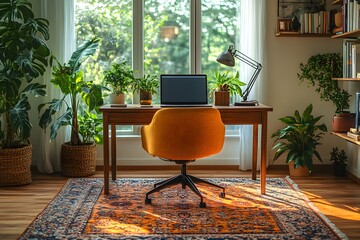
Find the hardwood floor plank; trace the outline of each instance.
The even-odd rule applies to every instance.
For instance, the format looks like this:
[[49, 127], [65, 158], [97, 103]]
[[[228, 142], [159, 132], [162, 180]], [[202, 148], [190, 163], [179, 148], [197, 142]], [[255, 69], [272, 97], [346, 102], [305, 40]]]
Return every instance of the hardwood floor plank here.
[[[301, 190], [321, 212], [325, 215], [342, 231], [351, 239], [360, 239], [360, 185], [349, 178], [338, 178], [326, 173], [314, 173], [312, 176], [303, 178], [292, 178]], [[19, 236], [34, 219], [60, 191], [67, 179], [59, 174], [45, 175], [33, 173], [33, 183], [26, 186], [16, 187], [0, 187], [0, 239], [17, 239]], [[190, 169], [189, 173], [199, 177], [251, 177], [251, 171], [225, 170], [203, 170]], [[168, 177], [179, 173], [177, 170], [132, 170], [118, 171], [118, 177]], [[286, 170], [269, 169], [266, 177], [284, 177], [288, 174]], [[91, 177], [103, 177], [103, 171], [98, 171]]]

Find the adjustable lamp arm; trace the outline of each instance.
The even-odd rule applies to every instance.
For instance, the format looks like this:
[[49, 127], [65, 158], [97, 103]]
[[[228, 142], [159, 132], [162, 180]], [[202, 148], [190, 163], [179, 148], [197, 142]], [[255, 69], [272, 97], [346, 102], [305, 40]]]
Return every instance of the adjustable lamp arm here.
[[217, 61], [221, 63], [231, 67], [235, 66], [235, 62], [234, 57], [245, 63], [251, 67], [255, 69], [255, 70], [250, 79], [248, 82], [247, 86], [243, 93], [243, 102], [247, 102], [248, 95], [249, 95], [252, 88], [262, 68], [262, 65], [246, 55], [235, 49], [234, 49], [233, 45], [230, 45], [227, 51], [221, 54], [217, 59]]

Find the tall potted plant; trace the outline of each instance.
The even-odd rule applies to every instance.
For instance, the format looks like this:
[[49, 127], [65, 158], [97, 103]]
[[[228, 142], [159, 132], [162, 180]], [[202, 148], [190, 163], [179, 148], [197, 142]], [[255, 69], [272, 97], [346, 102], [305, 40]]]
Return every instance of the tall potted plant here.
[[214, 100], [214, 104], [217, 106], [229, 106], [230, 102], [230, 95], [235, 95], [237, 94], [242, 97], [242, 91], [241, 87], [246, 85], [246, 84], [240, 81], [239, 78], [239, 72], [236, 72], [235, 76], [229, 75], [229, 72], [221, 73], [219, 71], [215, 71], [214, 74], [214, 78], [210, 79], [209, 82], [210, 87], [209, 91], [212, 96], [213, 94]]
[[110, 102], [116, 104], [125, 104], [125, 95], [128, 91], [129, 86], [133, 82], [134, 78], [133, 71], [126, 61], [122, 61], [114, 63], [113, 63], [110, 67], [105, 73], [103, 81], [104, 85], [108, 86], [109, 87], [111, 91], [110, 98]]
[[335, 132], [347, 132], [350, 128], [355, 126], [355, 116], [349, 112], [349, 103], [351, 95], [345, 90], [340, 88], [337, 81], [336, 81], [331, 78], [342, 77], [342, 57], [337, 53], [325, 53], [323, 54], [318, 54], [311, 56], [305, 64], [303, 63], [300, 64], [300, 72], [297, 76], [301, 82], [306, 81], [309, 86], [314, 86], [316, 91], [320, 94], [320, 99], [324, 101], [332, 101], [336, 108], [333, 119], [333, 125], [332, 130]]
[[[47, 106], [40, 117], [39, 126], [45, 129], [52, 123], [50, 130], [50, 138], [54, 139], [57, 135], [58, 130], [63, 126], [71, 126], [71, 137], [69, 142], [62, 144], [61, 153], [61, 170], [64, 175], [74, 177], [79, 177], [91, 175], [95, 172], [96, 156], [96, 146], [90, 137], [83, 134], [89, 134], [81, 130], [90, 131], [93, 135], [93, 140], [100, 143], [99, 134], [99, 122], [96, 115], [90, 112], [95, 111], [103, 104], [102, 91], [104, 87], [91, 81], [86, 81], [83, 77], [83, 72], [80, 68], [81, 64], [90, 56], [94, 54], [98, 46], [99, 42], [99, 38], [95, 38], [86, 41], [77, 48], [73, 53], [68, 63], [62, 65], [58, 62], [53, 68], [53, 77], [51, 81], [55, 86], [59, 87], [64, 96], [60, 99], [54, 99], [50, 102], [39, 105], [39, 112], [43, 107]], [[53, 120], [52, 116], [63, 108], [65, 108], [63, 113], [57, 118]], [[95, 124], [86, 125], [90, 120]], [[90, 125], [94, 129], [87, 129]], [[83, 123], [86, 127], [81, 127]]]
[[312, 114], [313, 107], [310, 103], [301, 115], [297, 109], [293, 116], [287, 116], [280, 119], [286, 126], [278, 130], [272, 134], [272, 138], [276, 138], [273, 147], [276, 151], [273, 161], [277, 160], [280, 156], [287, 152], [286, 163], [289, 163], [290, 176], [309, 175], [313, 168], [313, 160], [315, 156], [322, 163], [322, 159], [316, 148], [320, 143], [321, 138], [327, 130], [326, 124], [318, 124], [318, 122], [323, 116], [314, 117]]
[[51, 58], [51, 52], [45, 41], [49, 39], [49, 24], [47, 20], [42, 18], [35, 18], [32, 9], [31, 3], [26, 0], [11, 0], [0, 2], [0, 115], [1, 119], [0, 124], [0, 186], [22, 185], [32, 182], [30, 169], [32, 158], [32, 147], [29, 140], [32, 127], [30, 122], [28, 113], [32, 106], [27, 98], [31, 95], [36, 96], [42, 96], [46, 95], [45, 86], [32, 81], [36, 78], [43, 75]]
[[138, 92], [140, 95], [140, 104], [143, 105], [151, 105], [152, 103], [152, 94], [156, 94], [159, 86], [159, 81], [157, 76], [153, 75], [144, 75], [143, 77], [134, 79], [131, 85], [134, 91], [134, 92]]

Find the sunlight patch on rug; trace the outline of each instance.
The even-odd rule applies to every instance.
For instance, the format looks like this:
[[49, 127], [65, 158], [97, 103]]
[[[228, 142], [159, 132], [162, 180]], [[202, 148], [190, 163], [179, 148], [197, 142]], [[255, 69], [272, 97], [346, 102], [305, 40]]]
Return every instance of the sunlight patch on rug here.
[[198, 186], [208, 207], [204, 208], [199, 207], [200, 198], [188, 189], [182, 189], [180, 184], [151, 195], [152, 205], [145, 205], [145, 195], [159, 179], [121, 179], [110, 182], [110, 194], [106, 196], [102, 193], [103, 179], [99, 178], [85, 178], [81, 179], [70, 179], [58, 195], [34, 221], [19, 239], [52, 237], [61, 238], [102, 239], [173, 238], [200, 239], [198, 238], [236, 239], [346, 239], [346, 236], [342, 233], [321, 214], [314, 211], [314, 207], [302, 193], [293, 187], [293, 182], [289, 179], [267, 178], [266, 195], [261, 195], [259, 181], [248, 178], [217, 178], [207, 179], [226, 188], [226, 195], [224, 199], [219, 197], [220, 190], [216, 188], [199, 184]]

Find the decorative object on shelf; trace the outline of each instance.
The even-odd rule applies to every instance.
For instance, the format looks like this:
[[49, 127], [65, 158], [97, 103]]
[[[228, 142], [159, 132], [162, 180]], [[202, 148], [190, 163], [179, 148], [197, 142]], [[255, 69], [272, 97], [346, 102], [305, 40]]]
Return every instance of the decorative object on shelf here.
[[151, 105], [152, 103], [152, 94], [156, 94], [158, 90], [159, 85], [159, 81], [157, 76], [153, 75], [144, 75], [143, 77], [139, 78], [135, 78], [131, 84], [132, 87], [134, 92], [138, 92], [140, 95], [140, 105]]
[[[273, 160], [277, 160], [281, 155], [287, 152], [286, 163], [294, 163], [293, 168], [290, 164], [288, 168], [292, 168], [296, 171], [300, 167], [307, 167], [311, 174], [313, 167], [313, 158], [315, 157], [322, 162], [322, 159], [318, 151], [316, 150], [317, 146], [321, 144], [320, 141], [327, 130], [326, 124], [318, 124], [318, 122], [323, 116], [314, 117], [312, 114], [313, 107], [310, 103], [301, 115], [298, 110], [295, 111], [293, 116], [288, 116], [278, 119], [287, 126], [278, 130], [272, 134], [271, 138], [276, 138], [272, 149], [276, 149], [276, 151]], [[291, 171], [290, 174], [298, 174]]]
[[295, 16], [294, 16], [291, 21], [292, 23], [292, 30], [296, 32], [297, 32], [301, 29], [300, 28], [301, 25], [297, 17]]
[[[53, 122], [50, 130], [50, 139], [53, 140], [57, 135], [59, 128], [63, 126], [71, 126], [71, 135], [70, 142], [64, 143], [61, 150], [61, 156], [66, 157], [61, 159], [61, 164], [62, 172], [68, 176], [75, 177], [80, 177], [93, 174], [95, 171], [96, 158], [93, 152], [83, 153], [87, 148], [92, 152], [94, 143], [102, 143], [102, 128], [101, 119], [97, 118], [98, 109], [103, 103], [102, 90], [110, 90], [99, 84], [89, 81], [83, 80], [83, 72], [80, 68], [81, 64], [89, 57], [93, 55], [97, 49], [100, 39], [95, 38], [86, 41], [82, 44], [74, 51], [69, 62], [63, 65], [58, 62], [58, 66], [53, 68], [53, 78], [51, 81], [55, 86], [59, 86], [64, 98], [58, 99], [54, 99], [50, 102], [39, 105], [39, 110], [46, 106], [47, 107], [42, 114], [39, 123], [40, 127], [45, 129]], [[56, 119], [52, 119], [53, 115], [59, 112], [63, 106], [67, 109]], [[79, 154], [74, 154], [79, 148], [83, 148]], [[84, 158], [81, 156], [93, 156], [90, 158]], [[79, 163], [79, 159], [87, 159], [83, 161]], [[73, 165], [67, 164], [73, 160]], [[73, 159], [68, 159], [70, 155]]]
[[333, 118], [333, 124], [332, 131], [337, 132], [347, 132], [350, 128], [355, 126], [355, 119], [354, 114], [352, 114], [348, 111], [349, 107], [350, 95], [346, 90], [340, 88], [337, 81], [332, 80], [333, 77], [340, 77], [342, 74], [342, 59], [339, 53], [322, 53], [311, 56], [305, 64], [303, 63], [300, 64], [300, 73], [296, 74], [301, 82], [306, 81], [309, 86], [314, 86], [316, 92], [320, 93], [320, 99], [324, 101], [331, 101], [336, 106], [335, 115]]
[[51, 52], [45, 41], [50, 39], [49, 32], [49, 21], [43, 18], [35, 18], [32, 8], [32, 4], [26, 0], [19, 1], [11, 0], [6, 1], [1, 1], [0, 8], [0, 23], [1, 27], [0, 50], [0, 120], [0, 186], [15, 186], [28, 184], [32, 182], [31, 172], [30, 168], [32, 160], [32, 147], [30, 143], [30, 135], [32, 127], [29, 116], [29, 112], [33, 101], [29, 101], [29, 97], [33, 96], [37, 97], [46, 95], [45, 86], [33, 81], [40, 76], [43, 76], [47, 67], [51, 61]]
[[217, 106], [229, 106], [230, 102], [230, 95], [239, 95], [241, 98], [242, 94], [243, 96], [241, 87], [246, 85], [246, 84], [240, 81], [239, 78], [239, 72], [236, 72], [235, 76], [229, 75], [229, 72], [221, 73], [218, 70], [214, 71], [214, 78], [209, 79], [209, 93], [214, 96], [214, 104]]
[[235, 65], [235, 61], [234, 57], [250, 66], [251, 67], [255, 69], [249, 81], [248, 81], [246, 89], [243, 92], [242, 97], [243, 101], [239, 102], [235, 102], [234, 106], [235, 105], [242, 106], [240, 105], [249, 106], [253, 106], [258, 105], [258, 102], [255, 100], [248, 101], [248, 97], [253, 86], [256, 80], [259, 75], [262, 68], [262, 65], [249, 57], [246, 55], [235, 49], [233, 45], [230, 45], [227, 51], [224, 52], [219, 55], [216, 60], [220, 63], [221, 63], [227, 66], [234, 67]]
[[103, 84], [107, 86], [111, 89], [110, 99], [110, 103], [115, 104], [124, 104], [125, 106], [125, 95], [128, 91], [128, 89], [134, 79], [133, 71], [126, 61], [119, 61], [121, 62], [113, 63], [107, 71], [105, 71], [104, 79], [103, 80]]
[[340, 150], [336, 147], [334, 148], [333, 149], [331, 153], [330, 151], [330, 160], [333, 161], [334, 170], [334, 174], [335, 176], [344, 177], [346, 174], [346, 163], [348, 160], [347, 156], [344, 150]]

